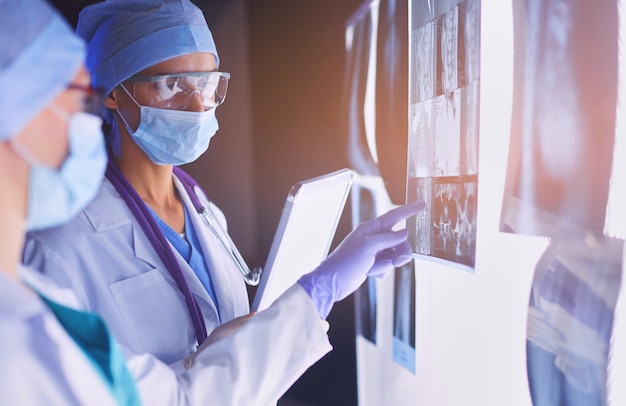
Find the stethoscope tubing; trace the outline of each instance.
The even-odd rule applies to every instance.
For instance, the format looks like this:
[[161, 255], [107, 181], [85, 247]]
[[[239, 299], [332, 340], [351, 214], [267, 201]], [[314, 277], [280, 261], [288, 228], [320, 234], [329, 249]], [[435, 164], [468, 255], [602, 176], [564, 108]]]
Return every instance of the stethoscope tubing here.
[[251, 286], [258, 286], [262, 270], [260, 267], [256, 267], [251, 271], [237, 249], [234, 243], [228, 234], [222, 230], [218, 222], [216, 226], [209, 216], [208, 210], [200, 201], [195, 191], [195, 187], [198, 186], [194, 179], [181, 169], [175, 166], [173, 172], [181, 182], [192, 202], [196, 211], [222, 244], [223, 248], [228, 252], [240, 271], [246, 283]]

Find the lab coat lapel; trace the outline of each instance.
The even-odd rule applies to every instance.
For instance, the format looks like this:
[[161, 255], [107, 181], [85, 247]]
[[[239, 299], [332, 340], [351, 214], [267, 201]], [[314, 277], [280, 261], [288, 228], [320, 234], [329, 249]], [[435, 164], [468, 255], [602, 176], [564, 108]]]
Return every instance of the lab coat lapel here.
[[174, 281], [173, 277], [169, 273], [167, 269], [147, 237], [140, 225], [134, 220], [132, 225], [133, 233], [133, 244], [135, 255], [138, 258], [158, 269], [161, 270], [165, 277], [170, 281]]
[[[239, 273], [238, 269], [234, 269], [233, 261], [222, 246], [219, 240], [204, 222], [200, 215], [195, 212], [192, 218], [192, 222], [200, 242], [205, 260], [208, 258], [207, 263], [217, 298], [220, 305], [220, 314], [222, 322], [230, 320], [236, 316], [233, 301], [236, 296], [233, 284], [233, 276], [237, 277]], [[217, 224], [217, 219], [212, 220]], [[212, 215], [209, 209], [209, 215]]]
[[132, 248], [136, 257], [162, 272], [168, 281], [175, 283], [165, 266], [151, 244], [143, 229], [109, 179], [105, 177], [101, 186], [98, 199], [94, 199], [85, 209], [85, 213], [92, 226], [99, 233], [114, 231], [127, 236], [119, 238], [128, 238], [127, 242]]
[[[195, 296], [200, 298], [217, 311], [217, 307], [210, 297], [207, 291], [193, 270], [189, 265], [177, 252], [173, 246], [172, 248], [175, 252], [178, 261], [182, 269], [190, 289]], [[173, 175], [174, 182], [186, 208], [192, 219], [192, 224], [195, 221], [193, 221], [195, 210], [191, 202], [184, 189], [177, 178]], [[194, 229], [197, 230], [196, 224], [193, 224]], [[209, 262], [208, 267], [212, 266]], [[218, 295], [218, 302], [220, 299]]]

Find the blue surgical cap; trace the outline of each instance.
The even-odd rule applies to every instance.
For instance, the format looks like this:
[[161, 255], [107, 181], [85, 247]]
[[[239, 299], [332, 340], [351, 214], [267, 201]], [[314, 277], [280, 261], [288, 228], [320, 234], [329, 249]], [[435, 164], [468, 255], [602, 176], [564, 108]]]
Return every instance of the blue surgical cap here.
[[76, 32], [87, 41], [87, 68], [92, 73], [92, 86], [101, 88], [107, 94], [115, 87], [133, 75], [160, 62], [179, 56], [199, 52], [212, 53], [219, 62], [213, 38], [201, 10], [188, 0], [107, 0], [85, 7], [80, 14]]
[[64, 90], [74, 77], [85, 58], [85, 43], [77, 37], [62, 17], [50, 6], [42, 0], [0, 0], [0, 37], [3, 41], [0, 50], [0, 141], [16, 136], [39, 112]]

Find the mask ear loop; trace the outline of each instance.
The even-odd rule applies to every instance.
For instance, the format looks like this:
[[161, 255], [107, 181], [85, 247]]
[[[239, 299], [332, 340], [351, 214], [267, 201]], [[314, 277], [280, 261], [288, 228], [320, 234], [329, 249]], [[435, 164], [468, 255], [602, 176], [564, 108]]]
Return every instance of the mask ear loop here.
[[[18, 141], [15, 139], [10, 139], [9, 143], [15, 152], [27, 163], [32, 167], [39, 166], [43, 166], [37, 158], [26, 148]], [[67, 112], [60, 108], [56, 104], [52, 103], [45, 107], [58, 117], [65, 121], [67, 123], [69, 122], [70, 116]]]
[[[133, 131], [125, 118], [121, 113], [118, 108], [115, 108], [115, 110], [120, 117], [123, 122], [125, 127], [129, 134], [133, 135], [136, 131]], [[140, 110], [140, 115], [141, 113], [141, 106], [136, 100], [130, 93], [123, 84], [124, 83], [120, 83], [119, 85], [124, 91], [139, 108]]]
[[[139, 108], [143, 107], [136, 101], [136, 100], [134, 96], [130, 94], [130, 93], [123, 84], [124, 83], [120, 83], [119, 85], [124, 91]], [[133, 89], [133, 93], [135, 93], [135, 89]]]
[[9, 140], [9, 144], [18, 155], [31, 167], [39, 166], [40, 164], [33, 154], [29, 151], [20, 143], [14, 139]]
[[64, 110], [60, 108], [56, 105], [56, 104], [52, 103], [51, 104], [47, 106], [47, 109], [63, 120], [67, 123], [69, 122], [70, 118], [70, 114], [68, 113]]

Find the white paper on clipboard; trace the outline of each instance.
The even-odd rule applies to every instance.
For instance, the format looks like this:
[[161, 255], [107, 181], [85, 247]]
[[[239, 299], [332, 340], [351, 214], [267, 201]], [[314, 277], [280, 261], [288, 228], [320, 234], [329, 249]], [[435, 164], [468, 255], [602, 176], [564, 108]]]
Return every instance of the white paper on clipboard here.
[[303, 275], [315, 269], [327, 255], [352, 184], [353, 172], [349, 169], [344, 169], [296, 183], [291, 189], [287, 197], [268, 257], [251, 307], [251, 311], [260, 311], [265, 309], [290, 287]]

